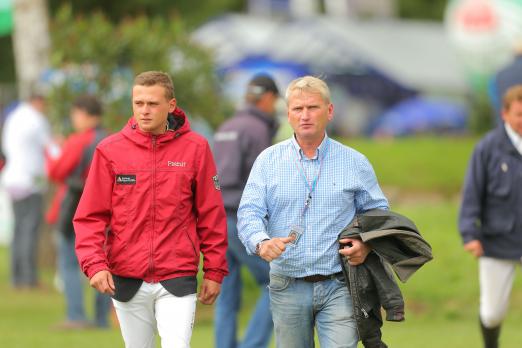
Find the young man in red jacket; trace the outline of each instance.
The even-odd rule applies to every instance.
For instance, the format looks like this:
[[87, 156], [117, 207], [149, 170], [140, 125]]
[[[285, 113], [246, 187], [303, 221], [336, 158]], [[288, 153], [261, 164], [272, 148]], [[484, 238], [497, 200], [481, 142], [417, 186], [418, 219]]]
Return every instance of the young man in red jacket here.
[[126, 347], [154, 347], [155, 329], [160, 333], [162, 347], [189, 347], [196, 304], [196, 278], [201, 251], [203, 255], [203, 279], [198, 298], [203, 304], [212, 304], [218, 295], [223, 277], [227, 274], [226, 255], [226, 218], [214, 162], [208, 143], [203, 137], [191, 131], [186, 115], [176, 104], [173, 85], [169, 75], [161, 72], [149, 71], [136, 76], [132, 92], [133, 116], [121, 131], [105, 139], [97, 146], [85, 188], [74, 219], [76, 238], [76, 251], [82, 270], [90, 279], [90, 284], [100, 292], [112, 295]]

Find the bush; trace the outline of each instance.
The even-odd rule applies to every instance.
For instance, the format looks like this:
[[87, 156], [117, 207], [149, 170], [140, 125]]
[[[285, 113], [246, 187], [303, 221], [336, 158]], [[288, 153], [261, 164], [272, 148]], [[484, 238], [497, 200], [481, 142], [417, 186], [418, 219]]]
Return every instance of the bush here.
[[471, 107], [470, 117], [469, 122], [469, 128], [473, 134], [477, 134], [480, 135], [485, 133], [490, 130], [496, 126], [495, 122], [496, 118], [495, 111], [491, 105], [486, 92], [478, 91], [473, 94], [470, 101]]
[[121, 128], [131, 114], [131, 89], [134, 76], [142, 71], [151, 70], [160, 70], [170, 73], [174, 81], [176, 97], [179, 106], [192, 116], [204, 118], [214, 127], [223, 120], [225, 106], [219, 94], [218, 84], [211, 58], [208, 52], [190, 42], [182, 20], [178, 17], [168, 21], [163, 19], [140, 16], [126, 19], [116, 24], [111, 23], [101, 12], [75, 18], [72, 14], [71, 5], [65, 5], [59, 9], [51, 24], [52, 48], [51, 64], [53, 68], [47, 78], [51, 85], [49, 114], [52, 120], [58, 127], [63, 129], [67, 122], [71, 102], [77, 96], [84, 93], [96, 94], [104, 102], [105, 110], [104, 119], [108, 128], [113, 130]]

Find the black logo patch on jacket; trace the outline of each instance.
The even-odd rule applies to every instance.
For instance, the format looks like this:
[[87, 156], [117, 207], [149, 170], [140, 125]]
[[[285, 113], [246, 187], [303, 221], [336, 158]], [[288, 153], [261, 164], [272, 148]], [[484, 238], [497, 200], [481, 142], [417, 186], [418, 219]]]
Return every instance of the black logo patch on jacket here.
[[136, 183], [136, 175], [119, 174], [117, 175], [116, 176], [116, 184], [127, 185], [135, 185]]

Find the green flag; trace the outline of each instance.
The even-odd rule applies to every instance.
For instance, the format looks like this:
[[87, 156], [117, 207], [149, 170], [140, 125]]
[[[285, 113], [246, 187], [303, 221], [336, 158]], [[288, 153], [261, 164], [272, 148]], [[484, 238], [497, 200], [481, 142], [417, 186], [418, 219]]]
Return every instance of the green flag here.
[[8, 34], [12, 33], [11, 32], [13, 27], [12, 4], [12, 0], [0, 0], [0, 36]]

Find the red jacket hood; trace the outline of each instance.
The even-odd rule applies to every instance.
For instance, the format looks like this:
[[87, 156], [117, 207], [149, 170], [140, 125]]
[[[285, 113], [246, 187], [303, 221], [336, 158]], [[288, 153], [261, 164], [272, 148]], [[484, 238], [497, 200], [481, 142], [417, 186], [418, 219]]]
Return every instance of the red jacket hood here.
[[[191, 130], [189, 121], [184, 111], [177, 106], [173, 113], [169, 113], [168, 119], [169, 127], [168, 131], [157, 136], [157, 142], [160, 143], [169, 141]], [[151, 134], [140, 130], [134, 116], [132, 116], [122, 130], [122, 134], [130, 140], [139, 145], [147, 147], [150, 143]]]

